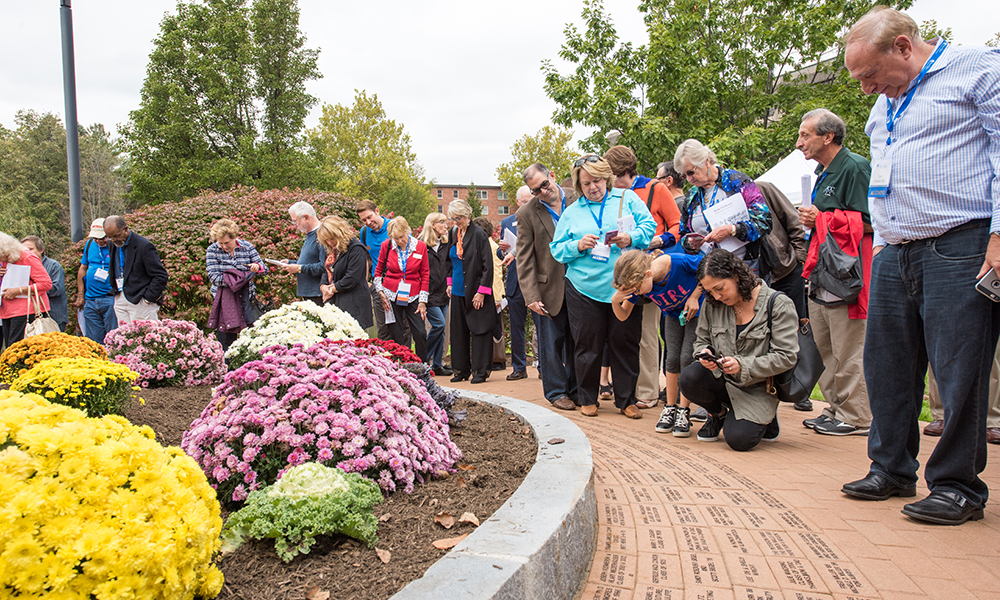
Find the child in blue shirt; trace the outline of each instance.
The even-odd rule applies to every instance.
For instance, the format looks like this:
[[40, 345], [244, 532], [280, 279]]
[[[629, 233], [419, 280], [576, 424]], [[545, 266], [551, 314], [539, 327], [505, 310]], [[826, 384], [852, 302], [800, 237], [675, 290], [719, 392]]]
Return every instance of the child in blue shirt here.
[[667, 399], [655, 430], [660, 433], [672, 432], [675, 437], [690, 437], [690, 401], [679, 393], [678, 379], [681, 369], [693, 360], [693, 348], [697, 326], [697, 317], [703, 292], [698, 283], [697, 272], [703, 255], [699, 253], [693, 255], [632, 250], [623, 254], [614, 266], [613, 286], [616, 290], [611, 300], [612, 308], [617, 318], [622, 321], [627, 319], [641, 295], [656, 304], [667, 317], [665, 331]]

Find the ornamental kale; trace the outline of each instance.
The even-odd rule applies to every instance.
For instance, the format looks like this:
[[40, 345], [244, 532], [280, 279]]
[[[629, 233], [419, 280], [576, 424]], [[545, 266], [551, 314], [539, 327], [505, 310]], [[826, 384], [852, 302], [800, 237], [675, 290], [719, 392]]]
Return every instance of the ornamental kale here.
[[275, 540], [275, 550], [283, 561], [290, 562], [297, 554], [308, 554], [318, 535], [344, 534], [372, 546], [377, 542], [377, 520], [372, 510], [382, 499], [381, 492], [375, 483], [355, 473], [347, 474], [342, 470], [311, 462], [289, 468], [275, 485], [251, 492], [244, 508], [231, 515], [227, 521], [223, 533], [223, 553], [237, 549], [247, 537], [254, 539], [271, 538]]
[[273, 346], [262, 350], [262, 357], [226, 375], [224, 382], [213, 391], [213, 400], [183, 436], [182, 448], [200, 464], [223, 503], [232, 506], [247, 499], [249, 493], [276, 481], [282, 469], [312, 461], [362, 474], [376, 481], [382, 489], [412, 491], [414, 484], [441, 471], [451, 471], [462, 453], [449, 438], [448, 417], [415, 377], [375, 351], [350, 344], [321, 343], [308, 348]]

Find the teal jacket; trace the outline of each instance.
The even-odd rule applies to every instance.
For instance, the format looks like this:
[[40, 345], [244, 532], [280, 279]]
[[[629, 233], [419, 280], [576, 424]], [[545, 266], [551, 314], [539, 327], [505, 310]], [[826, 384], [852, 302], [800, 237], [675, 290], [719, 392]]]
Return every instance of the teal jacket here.
[[[550, 248], [554, 259], [566, 265], [566, 277], [580, 293], [598, 302], [610, 303], [615, 290], [612, 286], [614, 265], [621, 253], [631, 249], [647, 249], [656, 229], [656, 223], [644, 202], [632, 190], [612, 189], [607, 193], [600, 229], [597, 220], [601, 213], [601, 202], [592, 203], [585, 197], [581, 197], [574, 203], [566, 208], [558, 222]], [[618, 229], [617, 222], [620, 213], [621, 218], [631, 214], [635, 222], [635, 228], [630, 233], [632, 245], [624, 250], [613, 244], [608, 262], [602, 262], [592, 259], [590, 250], [581, 253], [578, 248], [579, 241], [585, 234], [595, 234], [603, 241], [605, 234]]]

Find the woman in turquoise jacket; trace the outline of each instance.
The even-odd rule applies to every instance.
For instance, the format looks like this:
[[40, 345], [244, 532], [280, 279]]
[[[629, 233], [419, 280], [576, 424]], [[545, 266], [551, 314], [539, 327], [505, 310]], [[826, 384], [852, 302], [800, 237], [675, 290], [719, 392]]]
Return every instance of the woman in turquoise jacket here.
[[565, 209], [559, 219], [550, 248], [555, 259], [566, 266], [566, 304], [570, 327], [576, 346], [574, 356], [579, 388], [578, 401], [584, 416], [597, 416], [601, 361], [605, 343], [609, 346], [616, 407], [629, 418], [641, 419], [641, 412], [636, 406], [635, 388], [639, 367], [639, 345], [641, 334], [641, 314], [637, 310], [625, 321], [617, 320], [611, 305], [614, 265], [622, 252], [635, 248], [646, 249], [654, 234], [657, 225], [644, 202], [631, 190], [610, 188], [613, 173], [606, 161], [598, 155], [588, 154], [575, 161], [572, 172], [572, 181], [581, 198]]

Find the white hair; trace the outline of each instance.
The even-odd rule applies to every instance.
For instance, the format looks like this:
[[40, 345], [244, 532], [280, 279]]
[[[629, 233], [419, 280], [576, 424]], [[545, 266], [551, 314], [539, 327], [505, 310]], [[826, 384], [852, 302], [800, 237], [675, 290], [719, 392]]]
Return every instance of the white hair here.
[[316, 215], [315, 209], [308, 202], [302, 201], [298, 201], [291, 206], [288, 210], [289, 213], [292, 218], [297, 218], [306, 215], [316, 218]]

